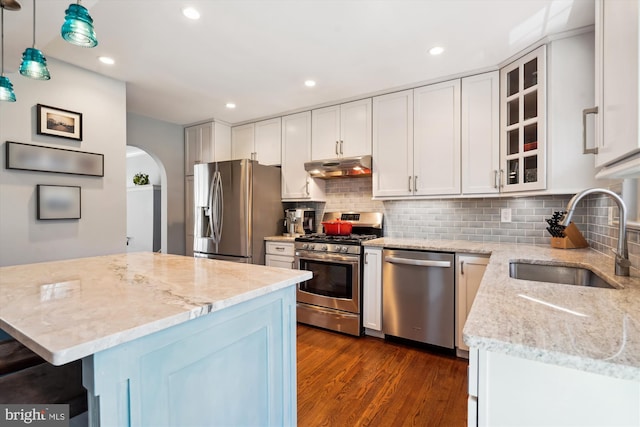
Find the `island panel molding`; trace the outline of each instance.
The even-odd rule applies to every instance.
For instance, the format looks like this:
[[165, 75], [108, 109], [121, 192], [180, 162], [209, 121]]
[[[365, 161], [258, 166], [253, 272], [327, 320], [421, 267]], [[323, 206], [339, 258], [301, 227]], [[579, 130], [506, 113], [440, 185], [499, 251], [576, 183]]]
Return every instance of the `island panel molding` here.
[[13, 169], [57, 173], [104, 177], [104, 154], [86, 152], [7, 141], [5, 145], [6, 147], [6, 169]]
[[40, 104], [37, 104], [37, 134], [42, 135], [54, 136], [64, 138], [82, 141], [82, 113], [67, 110]]
[[44, 185], [39, 184], [37, 187], [37, 220], [81, 219], [81, 186]]

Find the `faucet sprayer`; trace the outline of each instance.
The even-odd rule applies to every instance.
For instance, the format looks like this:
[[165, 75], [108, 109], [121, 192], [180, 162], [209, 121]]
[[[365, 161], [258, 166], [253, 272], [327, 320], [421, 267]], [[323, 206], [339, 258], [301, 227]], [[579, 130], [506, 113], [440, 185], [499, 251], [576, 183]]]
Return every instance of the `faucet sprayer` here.
[[566, 227], [570, 224], [576, 206], [579, 201], [586, 196], [592, 194], [604, 194], [610, 196], [617, 204], [619, 211], [619, 232], [617, 250], [613, 251], [615, 255], [615, 275], [622, 276], [630, 276], [630, 264], [628, 252], [626, 225], [626, 206], [620, 196], [610, 190], [597, 188], [593, 188], [584, 190], [571, 198], [566, 209], [567, 212], [559, 224]]

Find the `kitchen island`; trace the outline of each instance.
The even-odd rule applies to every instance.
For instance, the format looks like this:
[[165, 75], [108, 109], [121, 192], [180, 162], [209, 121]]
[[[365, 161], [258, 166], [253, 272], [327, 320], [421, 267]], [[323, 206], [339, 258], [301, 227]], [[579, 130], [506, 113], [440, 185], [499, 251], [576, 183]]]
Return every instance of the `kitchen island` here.
[[310, 272], [154, 253], [131, 253], [7, 267], [0, 268], [0, 328], [52, 364], [59, 365], [82, 359], [83, 383], [88, 391], [90, 425], [112, 426], [147, 425], [296, 425], [295, 284], [312, 277]]

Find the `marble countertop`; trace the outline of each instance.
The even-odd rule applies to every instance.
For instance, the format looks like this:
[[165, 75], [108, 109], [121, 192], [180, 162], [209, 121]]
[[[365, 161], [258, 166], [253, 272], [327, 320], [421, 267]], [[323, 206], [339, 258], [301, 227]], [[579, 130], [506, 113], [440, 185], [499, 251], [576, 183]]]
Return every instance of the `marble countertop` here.
[[[515, 356], [625, 379], [640, 381], [640, 278], [632, 268], [632, 277], [614, 276], [614, 260], [590, 249], [565, 250], [542, 246], [461, 241], [382, 238], [365, 242], [365, 246], [428, 250], [490, 255], [490, 260], [463, 331], [464, 339], [468, 345]], [[617, 289], [605, 289], [513, 279], [509, 277], [509, 264], [510, 260], [523, 260], [533, 263], [577, 266], [589, 268], [612, 284]]]
[[266, 241], [274, 241], [285, 242], [289, 242], [293, 243], [295, 240], [295, 236], [290, 236], [278, 235], [276, 236], [268, 236], [263, 239]]
[[132, 253], [4, 267], [0, 268], [0, 327], [26, 346], [54, 365], [60, 365], [225, 308], [290, 286], [312, 277], [311, 272], [155, 253]]

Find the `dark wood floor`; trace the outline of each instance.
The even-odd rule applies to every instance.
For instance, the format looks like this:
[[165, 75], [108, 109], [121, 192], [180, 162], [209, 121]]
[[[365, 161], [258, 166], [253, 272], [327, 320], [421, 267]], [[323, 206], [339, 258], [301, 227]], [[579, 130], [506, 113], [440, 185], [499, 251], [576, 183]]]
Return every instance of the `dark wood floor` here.
[[466, 427], [467, 395], [467, 360], [372, 337], [353, 337], [299, 324], [297, 329], [298, 425], [307, 427], [328, 426], [430, 426]]

